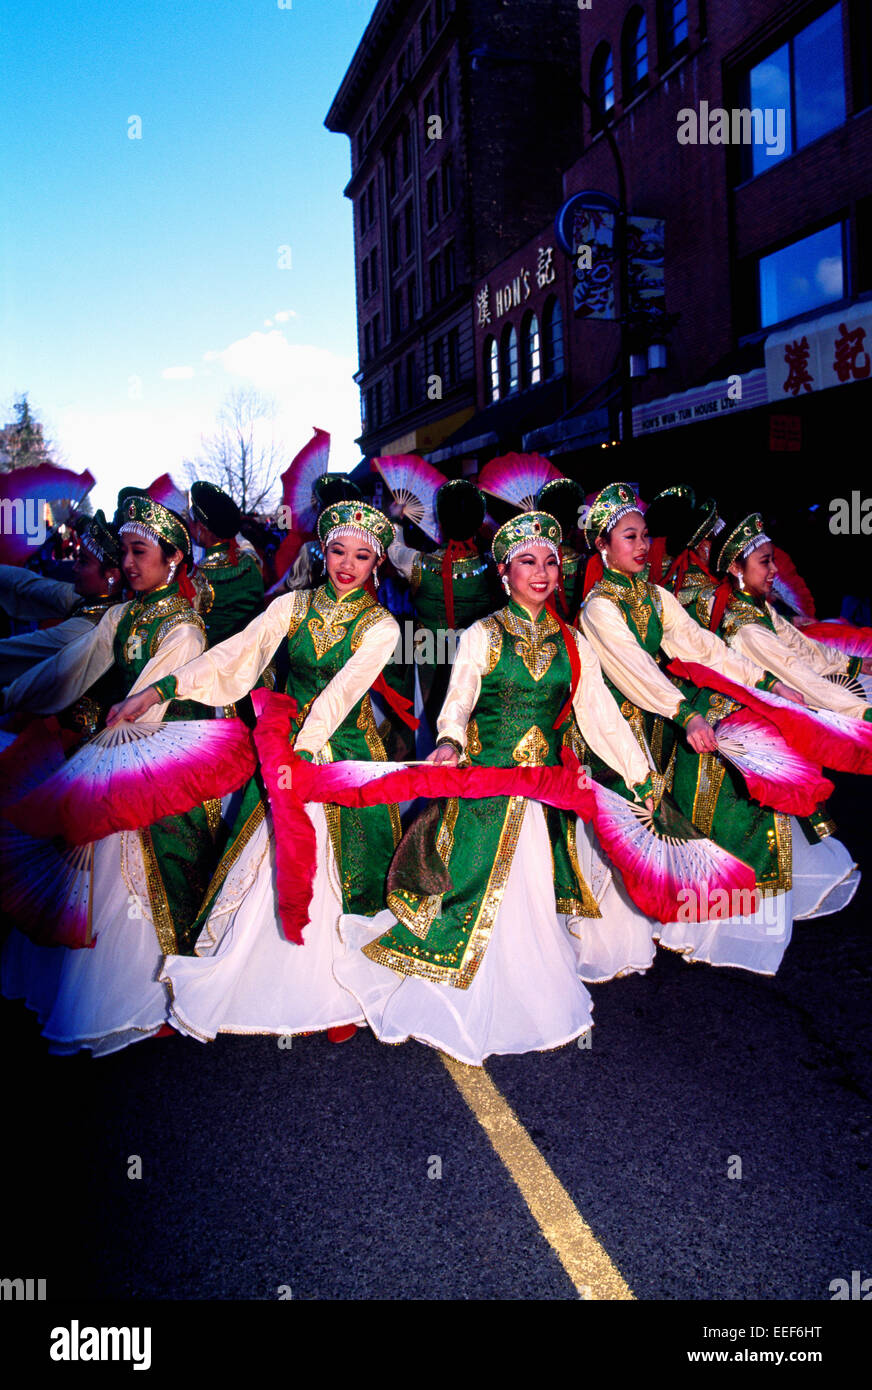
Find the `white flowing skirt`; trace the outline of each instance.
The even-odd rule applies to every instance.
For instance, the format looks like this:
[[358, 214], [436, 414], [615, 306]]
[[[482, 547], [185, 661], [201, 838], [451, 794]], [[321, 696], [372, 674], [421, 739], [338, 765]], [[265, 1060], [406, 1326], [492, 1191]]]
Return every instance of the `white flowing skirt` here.
[[792, 890], [766, 897], [757, 913], [704, 923], [673, 922], [659, 928], [660, 945], [683, 953], [685, 961], [740, 968], [761, 974], [775, 975], [791, 938], [793, 922], [838, 912], [851, 901], [859, 884], [860, 872], [850, 853], [840, 841], [829, 837], [815, 844], [809, 844], [797, 820], [790, 818], [792, 848]]
[[576, 842], [580, 870], [597, 903], [601, 916], [596, 918], [570, 916], [566, 922], [574, 948], [579, 977], [588, 983], [601, 983], [626, 974], [645, 972], [652, 964], [657, 951], [653, 935], [657, 925], [637, 907], [628, 894], [619, 871], [613, 868], [590, 825], [576, 820]]
[[356, 1001], [334, 978], [333, 964], [344, 952], [337, 928], [343, 905], [323, 805], [309, 803], [305, 808], [316, 829], [317, 864], [312, 903], [302, 946], [286, 940], [276, 908], [274, 835], [269, 812], [232, 867], [197, 942], [194, 956], [167, 955], [160, 978], [169, 989], [171, 1022], [182, 1031], [205, 1042], [214, 1038], [218, 1032], [287, 1035], [366, 1021]]
[[140, 840], [136, 831], [111, 835], [95, 844], [93, 867], [93, 926], [96, 937], [93, 949], [37, 946], [17, 930], [11, 933], [2, 955], [2, 990], [5, 997], [21, 999], [36, 1012], [53, 1054], [66, 1054], [89, 1048], [95, 1056], [110, 1053], [155, 1034], [168, 1019], [168, 994], [158, 979], [163, 957], [151, 917]]
[[369, 960], [359, 949], [397, 924], [388, 910], [371, 919], [349, 914], [340, 918], [339, 931], [350, 950], [334, 960], [334, 975], [358, 1000], [368, 1023], [380, 1041], [395, 1044], [412, 1038], [447, 1052], [461, 1062], [479, 1066], [490, 1054], [512, 1054], [558, 1047], [582, 1035], [592, 1027], [592, 1001], [577, 973], [575, 955], [563, 916], [557, 913], [551, 870], [551, 846], [541, 804], [528, 801], [512, 864], [487, 948], [470, 986], [464, 990], [398, 972]]

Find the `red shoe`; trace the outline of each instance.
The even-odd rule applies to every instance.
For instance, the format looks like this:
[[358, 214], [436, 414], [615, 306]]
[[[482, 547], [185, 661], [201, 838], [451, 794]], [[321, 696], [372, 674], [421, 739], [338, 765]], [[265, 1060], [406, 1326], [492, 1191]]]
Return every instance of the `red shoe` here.
[[357, 1030], [357, 1025], [351, 1024], [328, 1028], [327, 1032], [328, 1040], [332, 1043], [342, 1043], [351, 1039], [355, 1034]]
[[175, 1037], [178, 1036], [178, 1031], [168, 1024], [164, 1023], [156, 1033], [152, 1034], [152, 1038], [162, 1038], [171, 1036]]

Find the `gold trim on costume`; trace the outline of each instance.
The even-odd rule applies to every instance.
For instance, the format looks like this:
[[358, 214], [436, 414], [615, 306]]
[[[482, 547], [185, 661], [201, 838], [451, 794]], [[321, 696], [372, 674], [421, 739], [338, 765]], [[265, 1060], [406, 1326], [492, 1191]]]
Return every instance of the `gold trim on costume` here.
[[[581, 899], [557, 899], [557, 911], [580, 917], [598, 918], [602, 916], [596, 900], [581, 870], [577, 848], [577, 820], [570, 814], [567, 818], [567, 832], [566, 843], [570, 864], [581, 892]], [[561, 904], [573, 904], [570, 906], [561, 906]]]
[[[369, 753], [374, 762], [387, 762], [387, 753], [377, 728], [368, 692], [362, 699], [360, 713], [356, 722], [356, 727], [363, 732]], [[387, 806], [390, 818], [395, 848], [398, 844], [402, 835], [402, 830], [398, 805], [391, 801]]]
[[500, 658], [502, 648], [503, 632], [501, 625], [497, 622], [495, 616], [491, 615], [481, 620], [488, 641], [487, 662], [486, 674], [492, 674]]
[[507, 607], [493, 615], [495, 619], [514, 639], [514, 651], [521, 659], [532, 678], [537, 683], [548, 671], [557, 652], [557, 648], [553, 641], [548, 641], [560, 632], [559, 626], [547, 610], [543, 612], [538, 622], [520, 617]]
[[[223, 855], [211, 879], [203, 898], [203, 904], [214, 898], [215, 902], [206, 919], [200, 935], [207, 931], [210, 940], [210, 945], [214, 947], [217, 939], [213, 933], [210, 924], [221, 891], [228, 875], [257, 830], [265, 819], [266, 809], [263, 801], [259, 801], [253, 809], [239, 833]], [[201, 954], [196, 943], [193, 954], [197, 956]]]
[[705, 836], [710, 837], [718, 798], [726, 771], [726, 766], [719, 756], [713, 753], [699, 754], [696, 786], [691, 819], [693, 823]]
[[140, 838], [146, 882], [152, 913], [152, 920], [163, 955], [178, 954], [178, 945], [173, 919], [153, 844], [150, 829], [146, 827], [138, 832]]
[[377, 940], [362, 948], [365, 956], [376, 963], [384, 965], [400, 974], [418, 976], [431, 981], [462, 989], [469, 988], [487, 947], [511, 867], [527, 803], [527, 797], [510, 797], [493, 866], [477, 917], [466, 943], [460, 967], [455, 969], [401, 954], [383, 946]]
[[518, 741], [512, 751], [512, 757], [514, 762], [527, 766], [545, 766], [550, 754], [549, 744], [544, 734], [537, 725], [532, 725]]

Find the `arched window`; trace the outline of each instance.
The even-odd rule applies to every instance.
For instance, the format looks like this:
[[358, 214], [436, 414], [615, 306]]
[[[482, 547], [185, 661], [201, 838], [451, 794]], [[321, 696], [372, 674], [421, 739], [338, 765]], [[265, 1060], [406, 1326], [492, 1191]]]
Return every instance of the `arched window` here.
[[552, 296], [546, 303], [543, 316], [545, 356], [545, 374], [549, 380], [563, 375], [565, 368], [565, 362], [562, 308], [558, 299]]
[[660, 22], [660, 65], [661, 69], [673, 61], [688, 48], [689, 40], [688, 0], [660, 0], [659, 6]]
[[490, 399], [490, 403], [500, 400], [500, 377], [498, 344], [494, 337], [487, 337], [484, 346], [484, 376], [488, 384]]
[[591, 67], [591, 91], [595, 112], [595, 125], [600, 128], [605, 122], [615, 105], [614, 86], [614, 70], [612, 52], [607, 44], [601, 43], [595, 51]]
[[624, 104], [635, 96], [647, 85], [648, 63], [647, 40], [647, 22], [645, 14], [640, 8], [634, 8], [629, 14], [625, 23], [622, 40], [623, 68], [623, 96]]
[[522, 324], [522, 381], [525, 388], [540, 383], [542, 379], [539, 321], [535, 313], [530, 312], [526, 315]]
[[518, 337], [516, 328], [512, 325], [507, 325], [503, 331], [501, 343], [501, 379], [504, 390], [504, 394], [509, 395], [519, 391], [519, 368]]

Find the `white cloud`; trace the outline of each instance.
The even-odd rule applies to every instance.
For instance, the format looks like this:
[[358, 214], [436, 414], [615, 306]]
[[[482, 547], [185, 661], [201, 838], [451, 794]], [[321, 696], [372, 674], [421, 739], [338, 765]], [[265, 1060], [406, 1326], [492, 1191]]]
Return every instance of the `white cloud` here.
[[187, 380], [194, 377], [194, 368], [190, 366], [166, 367], [161, 374], [163, 379], [170, 380]]
[[279, 310], [273, 316], [275, 321], [281, 323], [286, 322], [293, 318], [297, 317], [296, 311], [290, 310]]
[[268, 332], [257, 330], [219, 351], [211, 350], [204, 354], [204, 361], [220, 361], [229, 377], [249, 384], [277, 400], [277, 431], [292, 456], [310, 436], [312, 428], [317, 426], [331, 432], [331, 468], [348, 470], [360, 461], [359, 448], [353, 441], [360, 432], [360, 392], [351, 377], [357, 365], [354, 360], [313, 345], [290, 343], [281, 331], [274, 329]]
[[841, 256], [821, 258], [816, 268], [815, 279], [824, 292], [835, 297], [842, 296], [843, 279], [842, 260]]

